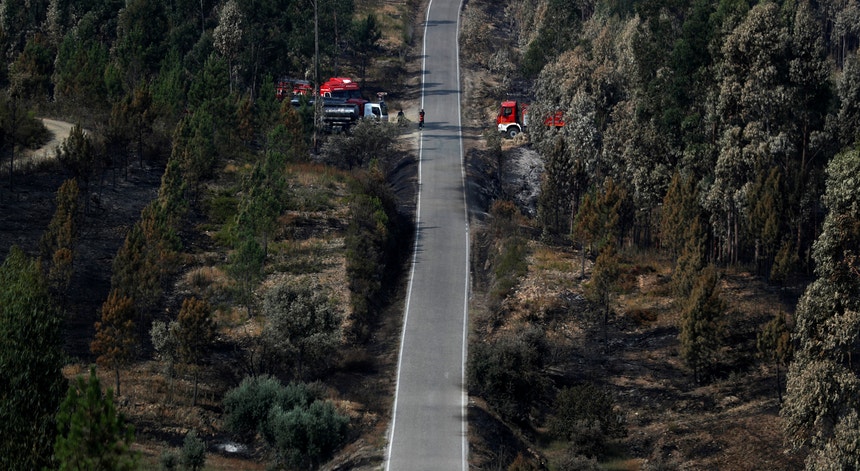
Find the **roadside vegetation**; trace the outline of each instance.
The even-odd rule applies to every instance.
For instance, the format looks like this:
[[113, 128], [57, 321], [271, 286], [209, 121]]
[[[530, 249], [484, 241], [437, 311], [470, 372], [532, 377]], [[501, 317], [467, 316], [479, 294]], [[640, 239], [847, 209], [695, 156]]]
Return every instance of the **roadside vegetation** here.
[[[858, 30], [837, 27], [857, 13], [854, 6], [807, 2], [657, 1], [565, 3], [537, 0], [513, 4], [469, 2], [464, 9], [461, 42], [468, 124], [485, 132], [467, 156], [471, 176], [479, 180], [482, 223], [474, 235], [473, 269], [478, 287], [469, 360], [473, 464], [486, 469], [846, 469], [856, 467], [857, 370], [850, 358], [857, 353], [857, 283], [856, 203], [840, 189], [856, 186], [846, 173], [857, 164], [858, 132], [856, 103]], [[491, 123], [501, 100], [530, 102], [528, 136], [500, 142]], [[565, 127], [541, 127], [541, 117], [562, 109]]]
[[[413, 159], [395, 124], [363, 122], [354, 126], [350, 135], [323, 134], [310, 116], [275, 98], [275, 78], [315, 79], [314, 6], [319, 10], [319, 78], [348, 75], [360, 83], [367, 98], [386, 97], [394, 107], [411, 99], [407, 64], [418, 3], [333, 0], [326, 2], [57, 2], [47, 1], [2, 4], [0, 84], [2, 256], [0, 307], [3, 469], [267, 469], [316, 469], [331, 461], [347, 467], [372, 466], [381, 461], [397, 327], [402, 270], [412, 238], [411, 215], [414, 187], [409, 170]], [[23, 165], [30, 153], [51, 138], [35, 116], [59, 118], [76, 124], [56, 153], [35, 166]], [[104, 428], [85, 430], [87, 421], [97, 421]]]

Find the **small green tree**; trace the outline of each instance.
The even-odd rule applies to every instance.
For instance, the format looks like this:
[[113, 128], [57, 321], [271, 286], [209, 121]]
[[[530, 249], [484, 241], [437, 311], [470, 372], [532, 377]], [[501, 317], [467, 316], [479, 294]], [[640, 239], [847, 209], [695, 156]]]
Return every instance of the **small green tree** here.
[[470, 346], [470, 352], [467, 365], [467, 373], [470, 392], [484, 398], [493, 409], [506, 419], [523, 422], [527, 419], [531, 406], [548, 387], [548, 378], [544, 370], [547, 354], [545, 333], [533, 328], [524, 331], [508, 333], [493, 341], [477, 342]]
[[367, 66], [375, 55], [379, 47], [378, 43], [382, 36], [382, 32], [379, 27], [377, 19], [375, 15], [370, 13], [363, 18], [354, 22], [351, 46], [355, 55], [358, 59], [360, 76], [363, 83], [365, 78]]
[[679, 329], [680, 351], [681, 358], [693, 372], [695, 381], [699, 383], [707, 379], [717, 360], [717, 353], [721, 345], [723, 328], [721, 322], [721, 317], [725, 309], [724, 303], [720, 296], [718, 271], [711, 265], [702, 271], [695, 281], [693, 289], [682, 310]]
[[767, 361], [772, 361], [775, 367], [776, 373], [776, 384], [779, 403], [782, 403], [782, 387], [780, 373], [781, 366], [787, 366], [791, 360], [793, 353], [793, 345], [791, 341], [791, 333], [786, 321], [786, 314], [780, 313], [772, 319], [757, 336], [757, 348], [760, 357]]
[[342, 443], [346, 435], [349, 418], [339, 413], [331, 401], [316, 400], [306, 407], [297, 407], [286, 409], [277, 404], [270, 410], [267, 420], [268, 430], [267, 434], [281, 462], [295, 468], [317, 469], [322, 462], [333, 454]]
[[114, 470], [121, 471], [137, 469], [137, 456], [130, 448], [134, 438], [133, 428], [115, 408], [112, 391], [102, 392], [100, 382], [93, 367], [87, 380], [79, 376], [69, 388], [67, 395], [57, 414], [57, 425], [58, 433], [54, 447], [54, 456], [60, 470], [78, 471], [89, 470]]
[[177, 320], [177, 336], [180, 358], [193, 369], [194, 386], [192, 404], [196, 406], [199, 378], [199, 370], [214, 342], [217, 334], [217, 326], [211, 315], [211, 308], [207, 301], [193, 297], [184, 299]]
[[166, 401], [168, 404], [172, 400], [173, 386], [173, 382], [176, 372], [176, 366], [180, 360], [178, 332], [178, 324], [175, 320], [170, 322], [154, 321], [150, 330], [150, 337], [152, 345], [156, 353], [157, 358], [164, 363], [164, 373], [168, 379]]
[[602, 248], [593, 266], [591, 279], [586, 286], [588, 296], [592, 301], [598, 305], [602, 314], [602, 326], [604, 334], [604, 350], [609, 351], [608, 336], [608, 322], [611, 311], [611, 301], [613, 293], [616, 291], [617, 287], [619, 272], [619, 257], [615, 249], [614, 244], [610, 242]]
[[65, 180], [57, 192], [56, 199], [56, 209], [48, 228], [40, 240], [40, 256], [43, 264], [47, 265], [47, 278], [52, 291], [60, 300], [64, 298], [72, 277], [75, 246], [79, 235], [79, 191], [76, 179]]
[[97, 363], [111, 369], [115, 372], [117, 396], [121, 396], [120, 381], [120, 370], [132, 360], [138, 342], [135, 332], [134, 316], [135, 311], [132, 299], [122, 295], [114, 289], [102, 306], [101, 320], [95, 323], [96, 336], [91, 345], [91, 351], [98, 356]]
[[88, 184], [95, 167], [96, 157], [96, 151], [91, 138], [84, 132], [80, 124], [76, 124], [71, 130], [69, 136], [60, 146], [57, 152], [57, 158], [60, 163], [69, 170], [72, 174], [82, 185], [87, 190], [89, 189]]
[[548, 423], [552, 435], [558, 438], [572, 442], [572, 447], [577, 453], [591, 457], [599, 456], [604, 452], [607, 439], [623, 437], [626, 432], [622, 418], [615, 410], [615, 403], [611, 395], [605, 390], [591, 383], [585, 383], [560, 390], [555, 400], [553, 410], [553, 414]]
[[183, 446], [181, 450], [180, 460], [186, 470], [191, 471], [198, 471], [202, 469], [205, 464], [206, 458], [206, 447], [204, 441], [200, 438], [195, 430], [191, 430], [186, 435], [183, 442]]
[[262, 335], [271, 346], [273, 352], [279, 355], [284, 365], [291, 366], [295, 377], [302, 379], [307, 375], [315, 375], [335, 363], [338, 357], [338, 351], [342, 341], [341, 314], [323, 287], [305, 280], [299, 282], [279, 284], [266, 293], [263, 303], [263, 309], [267, 322]]
[[254, 237], [247, 235], [240, 240], [238, 246], [230, 256], [230, 263], [228, 267], [228, 272], [237, 282], [237, 288], [240, 302], [245, 305], [249, 318], [252, 317], [252, 307], [254, 302], [253, 295], [254, 290], [257, 284], [262, 277], [265, 254], [260, 244], [256, 241]]

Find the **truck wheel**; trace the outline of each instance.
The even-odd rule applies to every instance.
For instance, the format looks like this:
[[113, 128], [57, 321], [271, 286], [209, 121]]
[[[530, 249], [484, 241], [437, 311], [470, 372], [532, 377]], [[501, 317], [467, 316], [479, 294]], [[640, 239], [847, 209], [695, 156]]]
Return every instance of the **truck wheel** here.
[[520, 133], [520, 132], [519, 128], [515, 127], [509, 127], [506, 134], [507, 138], [512, 139]]

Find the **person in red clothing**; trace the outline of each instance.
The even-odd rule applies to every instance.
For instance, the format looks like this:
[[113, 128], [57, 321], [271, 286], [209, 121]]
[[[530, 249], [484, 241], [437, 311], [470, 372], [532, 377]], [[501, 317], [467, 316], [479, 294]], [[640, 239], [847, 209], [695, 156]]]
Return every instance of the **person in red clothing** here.
[[422, 108], [419, 112], [419, 124], [418, 122], [419, 129], [423, 129], [424, 125], [425, 113], [423, 109]]

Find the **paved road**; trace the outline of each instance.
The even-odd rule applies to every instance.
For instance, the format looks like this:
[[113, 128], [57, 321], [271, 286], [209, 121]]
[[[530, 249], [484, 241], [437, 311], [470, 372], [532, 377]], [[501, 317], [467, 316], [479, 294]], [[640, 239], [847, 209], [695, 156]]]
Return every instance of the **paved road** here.
[[418, 232], [404, 320], [397, 385], [386, 467], [387, 471], [434, 470], [447, 471], [466, 470], [468, 450], [466, 438], [466, 394], [464, 380], [464, 365], [466, 353], [469, 242], [462, 165], [462, 141], [460, 133], [460, 100], [457, 38], [460, 0], [431, 0], [425, 22], [422, 106], [426, 113], [426, 126], [420, 137], [420, 188], [418, 208]]

